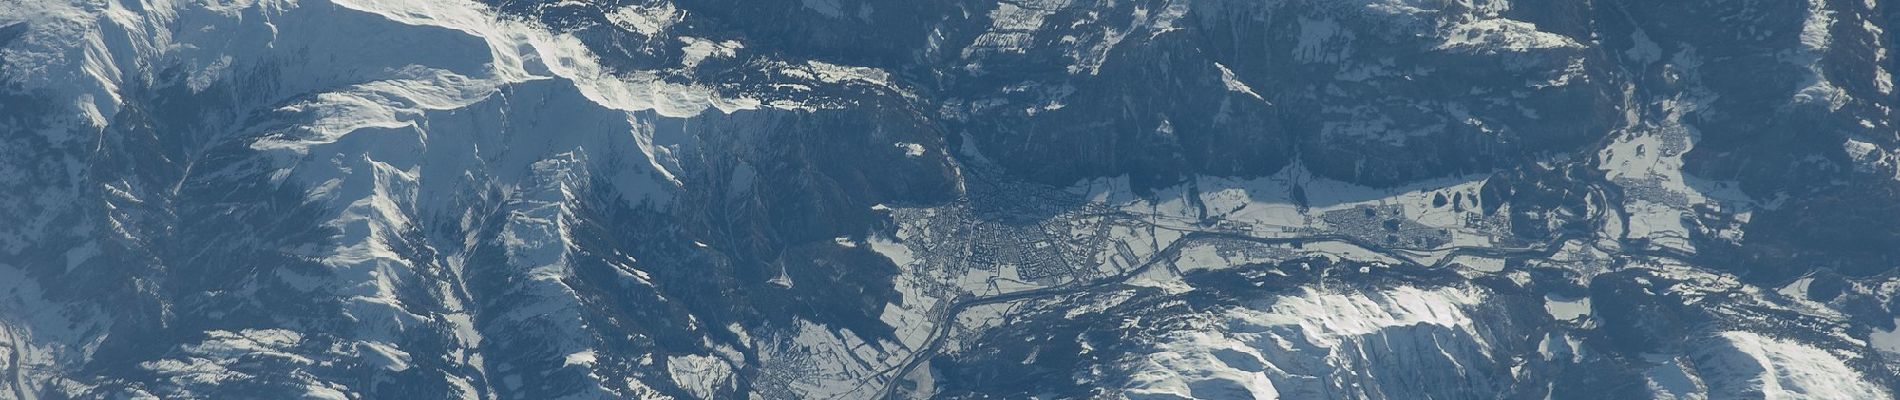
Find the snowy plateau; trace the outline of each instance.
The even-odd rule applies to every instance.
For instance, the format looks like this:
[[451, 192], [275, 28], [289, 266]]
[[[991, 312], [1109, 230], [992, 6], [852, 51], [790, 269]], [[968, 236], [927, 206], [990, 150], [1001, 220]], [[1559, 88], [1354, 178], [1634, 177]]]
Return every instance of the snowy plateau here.
[[1900, 394], [1900, 187], [1899, 0], [0, 0], [0, 399], [1891, 399]]

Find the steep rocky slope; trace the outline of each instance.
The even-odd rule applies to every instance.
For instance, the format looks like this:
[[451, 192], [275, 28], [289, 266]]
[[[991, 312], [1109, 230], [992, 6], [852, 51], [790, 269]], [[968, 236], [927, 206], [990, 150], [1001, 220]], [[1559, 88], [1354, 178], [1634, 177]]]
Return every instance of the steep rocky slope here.
[[1887, 398], [1899, 388], [1900, 140], [1892, 75], [1900, 5], [1883, 0], [1514, 2], [1502, 0], [732, 1], [0, 0], [0, 398], [1079, 398]]

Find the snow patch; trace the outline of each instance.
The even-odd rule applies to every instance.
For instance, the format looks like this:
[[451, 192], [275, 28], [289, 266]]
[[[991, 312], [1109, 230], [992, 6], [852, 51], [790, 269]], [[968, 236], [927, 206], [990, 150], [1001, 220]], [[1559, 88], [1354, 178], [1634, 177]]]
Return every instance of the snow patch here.
[[1239, 79], [1229, 68], [1224, 65], [1219, 63], [1214, 64], [1219, 71], [1224, 85], [1229, 91], [1244, 94], [1259, 100], [1266, 101], [1263, 97], [1258, 94], [1250, 87]]
[[1696, 367], [1708, 382], [1712, 398], [1749, 397], [1819, 399], [1858, 399], [1891, 398], [1892, 393], [1867, 379], [1840, 358], [1824, 350], [1797, 342], [1744, 331], [1732, 331], [1719, 334], [1712, 345], [1698, 354]]
[[661, 35], [675, 24], [682, 21], [685, 17], [684, 13], [676, 9], [672, 2], [660, 2], [652, 5], [635, 5], [623, 7], [606, 14], [607, 19], [616, 26], [646, 36], [652, 37]]
[[1574, 321], [1589, 316], [1591, 312], [1591, 301], [1589, 297], [1573, 298], [1565, 298], [1560, 296], [1547, 294], [1545, 298], [1545, 311], [1555, 319], [1562, 321]]
[[925, 149], [922, 145], [915, 143], [903, 142], [895, 143], [895, 146], [903, 151], [906, 156], [911, 157], [919, 157], [925, 154]]
[[675, 383], [698, 398], [714, 398], [723, 393], [729, 392], [733, 384], [732, 368], [722, 359], [709, 355], [692, 354], [667, 358], [666, 368]]

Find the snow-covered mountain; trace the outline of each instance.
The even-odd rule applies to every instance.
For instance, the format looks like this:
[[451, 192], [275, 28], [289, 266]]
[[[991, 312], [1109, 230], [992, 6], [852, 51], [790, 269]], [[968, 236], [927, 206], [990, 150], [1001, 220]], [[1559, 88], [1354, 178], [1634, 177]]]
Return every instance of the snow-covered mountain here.
[[1283, 0], [763, 1], [698, 0], [0, 0], [0, 398], [1257, 398], [1428, 399], [1463, 398], [1874, 399], [1900, 394], [1900, 98], [1892, 87], [1900, 4], [1884, 0], [1734, 1]]

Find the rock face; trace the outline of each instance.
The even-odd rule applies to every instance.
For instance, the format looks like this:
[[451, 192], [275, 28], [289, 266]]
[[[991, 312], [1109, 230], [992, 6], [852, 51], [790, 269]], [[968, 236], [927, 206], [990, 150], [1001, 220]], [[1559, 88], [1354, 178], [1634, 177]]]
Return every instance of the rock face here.
[[1343, 398], [1892, 398], [1900, 388], [1900, 127], [1894, 114], [1900, 4], [1886, 0], [1517, 2], [1498, 0], [567, 1], [459, 0], [0, 0], [0, 398]]

